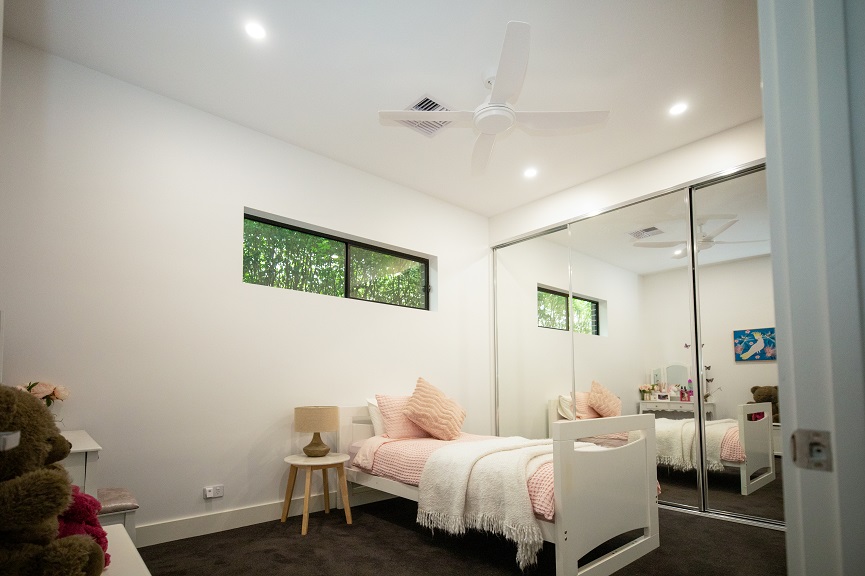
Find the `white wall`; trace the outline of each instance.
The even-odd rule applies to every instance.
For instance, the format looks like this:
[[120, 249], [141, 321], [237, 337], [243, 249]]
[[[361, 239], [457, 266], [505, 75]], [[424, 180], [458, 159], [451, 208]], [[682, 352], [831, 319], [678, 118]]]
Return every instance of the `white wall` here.
[[577, 391], [589, 391], [593, 381], [597, 381], [621, 398], [623, 414], [635, 414], [639, 397], [638, 386], [642, 383], [643, 367], [641, 360], [640, 308], [639, 287], [639, 277], [634, 273], [573, 251], [572, 256], [572, 289], [574, 293], [605, 300], [607, 307], [607, 319], [606, 334], [599, 336], [574, 334], [575, 387]]
[[[753, 400], [750, 387], [760, 385], [771, 386], [778, 385], [777, 361], [736, 362], [733, 353], [733, 331], [754, 328], [775, 327], [775, 321], [771, 261], [768, 255], [720, 264], [699, 267], [699, 300], [704, 359], [706, 364], [712, 367], [710, 389], [723, 388], [712, 396], [717, 409], [714, 418], [734, 418], [736, 405]], [[685, 342], [690, 342], [688, 280], [688, 271], [683, 269], [643, 276], [641, 280], [642, 304], [645, 320], [641, 326], [646, 353], [645, 361], [648, 368], [676, 363], [690, 366], [690, 351], [684, 348]]]
[[498, 358], [499, 412], [499, 434], [503, 436], [518, 435], [533, 438], [545, 438], [547, 433], [547, 401], [561, 394], [569, 394], [572, 386], [573, 374], [570, 349], [571, 339], [568, 331], [538, 327], [537, 306], [537, 284], [568, 291], [568, 247], [540, 238], [496, 250], [496, 325]]
[[683, 365], [689, 368], [690, 377], [694, 379], [695, 371], [692, 366], [692, 351], [684, 345], [693, 344], [691, 335], [692, 315], [692, 291], [687, 267], [657, 273], [642, 275], [640, 281], [641, 321], [639, 327], [642, 344], [642, 365], [644, 369], [644, 385], [652, 382], [652, 370], [675, 364]]
[[[309, 439], [291, 432], [293, 407], [308, 404], [358, 404], [376, 392], [409, 394], [421, 375], [457, 399], [468, 410], [467, 431], [491, 433], [490, 259], [487, 219], [6, 39], [3, 54], [3, 100], [0, 116], [0, 300], [5, 322], [5, 383], [12, 385], [38, 379], [68, 386], [72, 396], [57, 407], [64, 429], [85, 428], [102, 446], [100, 484], [129, 487], [139, 499], [139, 545], [278, 517], [287, 476], [284, 456], [298, 451]], [[437, 311], [428, 312], [244, 284], [241, 280], [243, 211], [246, 206], [438, 257]], [[225, 498], [203, 501], [203, 485], [224, 483]], [[170, 522], [211, 513], [204, 522]]]
[[[577, 252], [569, 253], [568, 247], [541, 237], [496, 250], [496, 281], [500, 434], [539, 438], [547, 435], [547, 402], [561, 394], [569, 394], [574, 382], [577, 391], [590, 391], [592, 381], [598, 381], [623, 399], [623, 413], [635, 414], [643, 369], [641, 354], [639, 284], [637, 275]], [[569, 258], [574, 274], [570, 282], [573, 293], [605, 300], [608, 312], [605, 336], [571, 334], [567, 331], [537, 327], [537, 288], [539, 284], [565, 291], [569, 288]]]

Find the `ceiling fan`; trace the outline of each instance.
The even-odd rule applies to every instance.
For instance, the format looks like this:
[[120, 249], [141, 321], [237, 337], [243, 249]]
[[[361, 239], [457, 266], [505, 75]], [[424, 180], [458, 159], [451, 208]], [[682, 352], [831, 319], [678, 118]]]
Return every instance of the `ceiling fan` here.
[[[697, 247], [698, 251], [702, 251], [707, 250], [718, 244], [736, 244], [758, 242], [762, 240], [728, 241], [716, 240], [716, 237], [723, 233], [738, 222], [738, 219], [733, 218], [726, 222], [710, 233], [704, 233], [703, 228], [705, 222], [697, 222], [698, 226], [697, 237]], [[665, 241], [639, 241], [632, 243], [633, 246], [645, 248], [670, 248], [688, 244], [686, 239], [681, 240]], [[687, 255], [683, 249], [674, 254], [673, 258], [683, 258]]]
[[518, 111], [513, 106], [522, 88], [528, 62], [530, 45], [530, 24], [512, 20], [508, 24], [501, 54], [495, 76], [485, 83], [492, 93], [473, 111], [427, 110], [384, 110], [379, 112], [380, 119], [404, 122], [454, 122], [472, 125], [479, 133], [473, 149], [472, 162], [472, 174], [481, 174], [487, 166], [497, 136], [507, 132], [516, 126], [526, 130], [555, 131], [574, 129], [604, 122], [609, 115], [609, 111]]

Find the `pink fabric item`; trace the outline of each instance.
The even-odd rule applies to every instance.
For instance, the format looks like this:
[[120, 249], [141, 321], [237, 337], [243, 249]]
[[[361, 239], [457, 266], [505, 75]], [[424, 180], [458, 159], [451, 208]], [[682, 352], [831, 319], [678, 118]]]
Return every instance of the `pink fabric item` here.
[[588, 405], [589, 392], [576, 392], [574, 404], [575, 414], [577, 419], [588, 419], [601, 417], [601, 415]]
[[408, 401], [404, 413], [406, 417], [433, 437], [443, 440], [453, 440], [459, 437], [466, 412], [458, 403], [448, 397], [440, 390], [422, 378], [418, 378], [414, 392]]
[[530, 497], [534, 512], [548, 520], [553, 520], [555, 511], [554, 488], [554, 468], [552, 462], [547, 462], [538, 467], [534, 474], [529, 478], [527, 484]]
[[603, 417], [612, 417], [621, 415], [622, 402], [615, 394], [597, 382], [593, 381], [589, 395], [588, 404]]
[[[435, 438], [418, 438], [384, 442], [378, 441], [380, 445], [374, 454], [372, 468], [364, 469], [373, 474], [410, 485], [418, 486], [424, 465], [433, 451], [449, 443]], [[536, 513], [548, 519], [552, 519], [554, 511], [553, 467], [551, 462], [541, 465], [529, 479], [527, 485], [531, 502]], [[488, 439], [493, 437], [463, 433], [454, 442], [474, 441]]]
[[71, 485], [71, 491], [72, 497], [70, 505], [58, 518], [58, 539], [77, 534], [90, 535], [102, 549], [104, 556], [104, 567], [108, 567], [111, 560], [108, 551], [108, 544], [107, 535], [98, 518], [98, 514], [102, 507], [100, 503], [96, 498], [81, 491], [77, 485]]
[[743, 462], [747, 459], [744, 450], [740, 442], [739, 435], [739, 430], [738, 426], [731, 426], [726, 432], [721, 443], [720, 456], [721, 460], [732, 462]]
[[376, 394], [376, 400], [384, 422], [386, 435], [391, 438], [425, 438], [430, 436], [427, 432], [418, 426], [407, 417], [404, 413], [409, 400], [409, 397], [399, 397], [380, 395]]

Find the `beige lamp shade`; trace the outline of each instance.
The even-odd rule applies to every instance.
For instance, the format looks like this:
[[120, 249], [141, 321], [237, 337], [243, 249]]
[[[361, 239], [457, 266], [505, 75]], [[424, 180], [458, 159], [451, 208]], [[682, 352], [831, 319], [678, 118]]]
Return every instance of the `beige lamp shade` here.
[[320, 432], [337, 431], [339, 424], [339, 414], [337, 406], [304, 406], [295, 408], [294, 427], [296, 432], [313, 432], [313, 440], [303, 450], [306, 455], [312, 457], [323, 457], [331, 450], [321, 439]]

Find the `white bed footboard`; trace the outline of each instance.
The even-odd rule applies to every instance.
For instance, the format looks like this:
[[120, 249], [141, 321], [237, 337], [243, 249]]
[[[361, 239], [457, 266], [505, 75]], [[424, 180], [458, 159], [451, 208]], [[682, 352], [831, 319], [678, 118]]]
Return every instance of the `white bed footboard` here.
[[[653, 414], [575, 421], [558, 421], [551, 425], [554, 449], [554, 475], [556, 534], [556, 562], [558, 575], [606, 576], [659, 546], [655, 431]], [[580, 438], [639, 430], [639, 438], [621, 447], [600, 450], [574, 449], [574, 442]], [[612, 538], [633, 530], [642, 530], [642, 535], [578, 569], [577, 562], [587, 553]]]
[[[556, 544], [556, 576], [607, 576], [659, 546], [658, 525], [656, 455], [654, 416], [648, 414], [579, 421], [564, 421], [553, 424], [555, 522], [540, 521], [543, 537]], [[347, 479], [355, 485], [350, 491], [353, 505], [374, 501], [387, 494], [418, 501], [418, 489], [389, 479], [377, 477], [357, 469], [347, 468]], [[340, 407], [339, 453], [349, 453], [352, 444], [373, 436], [373, 427], [366, 407]], [[639, 438], [622, 447], [607, 449], [575, 449], [574, 441], [588, 436], [640, 430]], [[642, 535], [578, 569], [577, 562], [583, 555], [612, 538], [633, 530], [642, 530]]]
[[[772, 441], [772, 403], [766, 403], [744, 404], [738, 406], [737, 415], [740, 442], [746, 456], [746, 461], [739, 465], [740, 472], [741, 494], [748, 495], [776, 479], [774, 452]], [[763, 418], [759, 420], [750, 420], [749, 416], [756, 413], [763, 413]], [[752, 474], [764, 469], [764, 472], [753, 478]]]

